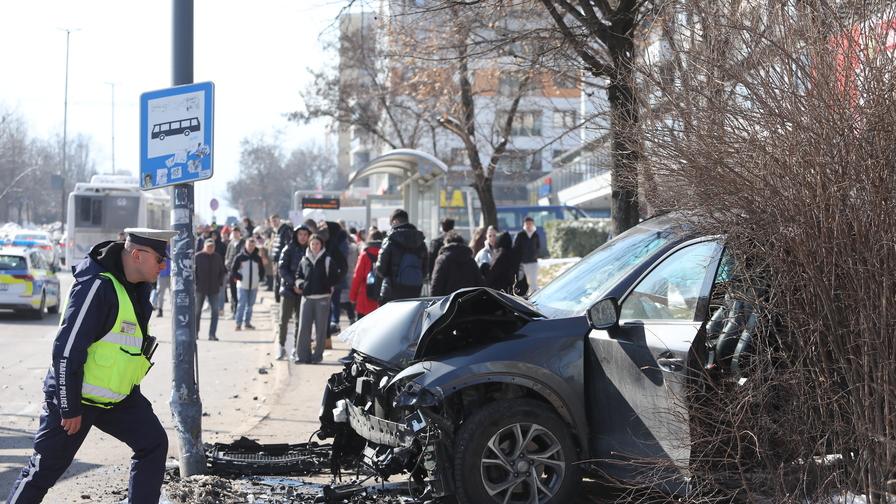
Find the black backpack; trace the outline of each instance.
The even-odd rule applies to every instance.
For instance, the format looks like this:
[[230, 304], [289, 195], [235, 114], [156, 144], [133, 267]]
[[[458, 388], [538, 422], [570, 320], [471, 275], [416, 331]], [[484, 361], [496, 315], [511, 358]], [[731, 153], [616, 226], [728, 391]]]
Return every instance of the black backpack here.
[[406, 250], [399, 261], [398, 266], [394, 281], [396, 285], [410, 287], [420, 287], [423, 283], [423, 263], [422, 258], [411, 250]]
[[376, 300], [379, 298], [382, 285], [382, 278], [376, 274], [375, 268], [377, 257], [369, 252], [365, 252], [371, 264], [371, 268], [366, 277], [366, 295], [369, 299]]

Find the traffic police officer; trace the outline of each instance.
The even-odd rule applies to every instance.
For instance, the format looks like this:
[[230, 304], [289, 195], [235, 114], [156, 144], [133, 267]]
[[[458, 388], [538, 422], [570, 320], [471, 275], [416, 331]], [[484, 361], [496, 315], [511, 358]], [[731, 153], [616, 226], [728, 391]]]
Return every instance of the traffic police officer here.
[[92, 426], [126, 443], [133, 451], [129, 482], [128, 503], [135, 504], [159, 502], [168, 445], [167, 436], [149, 402], [141, 393], [139, 384], [152, 365], [150, 360], [156, 347], [155, 338], [148, 334], [148, 323], [153, 310], [149, 298], [153, 283], [165, 265], [167, 243], [176, 232], [141, 228], [127, 228], [125, 241], [107, 241], [94, 246], [85, 260], [73, 268], [74, 281], [53, 347], [52, 362], [44, 383], [45, 401], [34, 443], [34, 452], [9, 495], [8, 504], [38, 503], [69, 466]]

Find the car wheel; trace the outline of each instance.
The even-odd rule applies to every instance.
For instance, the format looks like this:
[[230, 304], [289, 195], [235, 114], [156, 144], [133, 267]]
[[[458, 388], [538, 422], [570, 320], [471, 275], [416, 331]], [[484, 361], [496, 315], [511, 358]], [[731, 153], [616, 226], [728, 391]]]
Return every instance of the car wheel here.
[[46, 292], [43, 291], [39, 308], [31, 312], [31, 318], [37, 320], [43, 319], [45, 311], [46, 305]]
[[482, 504], [486, 503], [517, 504], [536, 502], [543, 504], [565, 504], [573, 501], [581, 478], [580, 468], [575, 463], [577, 456], [568, 426], [543, 403], [532, 400], [497, 401], [481, 409], [464, 422], [457, 437], [454, 466], [455, 487], [459, 504]]
[[60, 302], [61, 301], [57, 300], [57, 304], [52, 306], [47, 307], [47, 313], [52, 314], [58, 314], [60, 310]]

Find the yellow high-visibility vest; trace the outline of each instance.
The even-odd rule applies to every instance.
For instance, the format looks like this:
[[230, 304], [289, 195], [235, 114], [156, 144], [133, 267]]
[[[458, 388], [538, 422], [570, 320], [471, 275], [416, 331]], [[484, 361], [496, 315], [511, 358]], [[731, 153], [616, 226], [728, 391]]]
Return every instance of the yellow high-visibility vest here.
[[111, 273], [100, 273], [111, 281], [116, 291], [118, 303], [118, 311], [115, 323], [109, 333], [88, 347], [81, 393], [82, 403], [108, 408], [121, 401], [130, 393], [134, 386], [138, 385], [149, 370], [151, 364], [142, 352], [144, 336], [141, 329], [132, 303], [123, 285]]

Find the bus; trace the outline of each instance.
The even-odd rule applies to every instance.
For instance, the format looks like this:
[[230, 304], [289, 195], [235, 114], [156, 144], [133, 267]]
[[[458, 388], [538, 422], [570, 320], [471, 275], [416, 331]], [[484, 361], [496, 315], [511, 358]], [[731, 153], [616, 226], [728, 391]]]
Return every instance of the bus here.
[[94, 175], [89, 183], [77, 183], [73, 191], [68, 195], [65, 252], [66, 265], [70, 267], [85, 257], [94, 244], [104, 241], [117, 239], [118, 233], [129, 227], [146, 227], [158, 229], [170, 229], [171, 200], [166, 189], [159, 189], [148, 191], [140, 191], [138, 183], [138, 179], [132, 176], [108, 175]]

